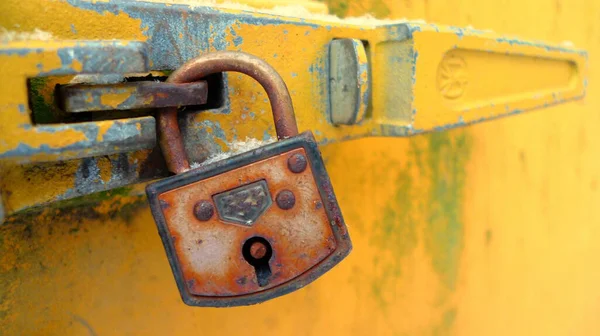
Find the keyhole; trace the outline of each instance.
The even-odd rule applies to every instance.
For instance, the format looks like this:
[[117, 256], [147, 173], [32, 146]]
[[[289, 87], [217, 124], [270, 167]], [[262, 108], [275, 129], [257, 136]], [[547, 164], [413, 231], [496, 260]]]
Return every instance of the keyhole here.
[[271, 246], [267, 240], [261, 237], [252, 237], [245, 242], [242, 248], [242, 253], [244, 258], [250, 265], [254, 267], [258, 284], [261, 287], [267, 286], [269, 282], [269, 278], [271, 274], [269, 263], [269, 261], [272, 255], [272, 250]]

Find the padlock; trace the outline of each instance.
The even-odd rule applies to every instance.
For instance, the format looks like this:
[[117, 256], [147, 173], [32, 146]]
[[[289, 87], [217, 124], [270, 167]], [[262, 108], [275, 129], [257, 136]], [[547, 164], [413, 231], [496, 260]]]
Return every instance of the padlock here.
[[176, 175], [148, 185], [146, 189], [152, 213], [154, 217], [182, 299], [187, 305], [219, 307], [256, 304], [292, 292], [308, 284], [338, 264], [351, 250], [351, 241], [316, 142], [310, 130], [299, 135], [290, 95], [284, 81], [270, 65], [257, 57], [243, 53], [226, 51], [206, 54], [190, 61], [171, 74], [168, 81], [175, 83], [193, 82], [215, 73], [228, 71], [241, 72], [254, 78], [263, 86], [271, 103], [278, 141], [220, 161], [191, 169], [185, 152], [178, 125], [176, 108], [165, 109], [158, 115], [160, 142], [168, 167]]

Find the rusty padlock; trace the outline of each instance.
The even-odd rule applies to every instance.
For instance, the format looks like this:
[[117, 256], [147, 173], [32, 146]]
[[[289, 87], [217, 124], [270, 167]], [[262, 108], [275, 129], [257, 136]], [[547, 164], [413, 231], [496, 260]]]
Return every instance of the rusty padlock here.
[[279, 141], [227, 159], [190, 170], [177, 121], [177, 108], [165, 109], [159, 116], [160, 144], [169, 168], [176, 175], [148, 185], [146, 189], [152, 211], [183, 301], [188, 305], [220, 307], [256, 304], [289, 293], [308, 284], [340, 262], [351, 251], [351, 242], [316, 142], [310, 131], [298, 134], [291, 98], [283, 80], [271, 66], [259, 58], [240, 52], [216, 52], [201, 56], [185, 64], [171, 75], [167, 81], [176, 83], [193, 82], [214, 73], [229, 71], [240, 72], [252, 77], [262, 85], [270, 100]]

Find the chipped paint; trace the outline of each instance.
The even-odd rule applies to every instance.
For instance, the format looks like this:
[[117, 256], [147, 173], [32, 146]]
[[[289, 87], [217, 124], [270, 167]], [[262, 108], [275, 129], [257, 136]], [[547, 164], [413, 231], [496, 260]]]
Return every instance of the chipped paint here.
[[100, 98], [100, 104], [104, 106], [118, 106], [122, 104], [127, 101], [127, 100], [130, 96], [130, 93], [126, 92], [117, 92], [110, 94], [110, 93], [102, 95]]
[[[119, 52], [131, 52], [140, 62], [109, 63], [118, 72], [138, 72], [147, 65], [152, 70], [172, 70], [198, 54], [215, 50], [244, 50], [261, 57], [278, 69], [291, 91], [300, 129], [313, 129], [322, 144], [370, 136], [405, 136], [435, 130], [443, 130], [582, 98], [586, 81], [585, 52], [565, 46], [553, 46], [537, 43], [508, 42], [492, 32], [465, 28], [453, 28], [419, 21], [362, 19], [342, 20], [330, 17], [298, 18], [245, 10], [178, 3], [168, 4], [124, 1], [92, 2], [85, 1], [53, 2], [47, 9], [65, 16], [61, 22], [41, 19], [35, 15], [38, 0], [10, 1], [6, 5], [8, 15], [0, 17], [0, 25], [10, 27], [20, 23], [23, 32], [39, 28], [60, 39], [89, 39], [118, 40], [102, 44], [117, 47], [113, 58], [121, 58]], [[574, 64], [575, 74], [574, 85], [555, 91], [557, 100], [538, 90], [510, 104], [507, 111], [498, 99], [487, 105], [470, 106], [464, 111], [438, 98], [434, 79], [441, 59], [449, 50], [482, 50], [498, 53], [568, 61]], [[181, 125], [189, 155], [197, 161], [228, 149], [232, 141], [249, 137], [266, 139], [272, 136], [269, 108], [261, 89], [248, 78], [225, 75], [223, 105], [208, 111], [186, 113]], [[62, 128], [33, 126], [27, 112], [21, 112], [28, 102], [25, 89], [12, 71], [3, 77], [15, 80], [6, 94], [12, 99], [4, 104], [3, 115], [9, 116], [10, 124], [0, 125], [1, 134], [11, 135], [0, 139], [0, 153], [11, 160], [52, 160], [95, 155], [127, 150], [116, 142], [117, 131], [111, 138], [115, 143], [105, 145], [99, 141], [111, 126], [107, 124], [72, 126], [73, 136], [63, 136]], [[370, 113], [363, 122], [352, 127], [336, 127], [328, 121], [327, 44], [334, 38], [352, 38], [368, 42], [369, 47], [371, 80], [384, 90], [363, 91], [362, 100], [370, 102]], [[74, 73], [103, 67], [99, 57], [82, 63], [83, 49], [95, 46], [92, 42], [55, 40], [33, 45], [15, 44], [2, 46], [4, 61], [15, 62], [19, 56], [19, 70], [27, 70], [27, 77], [64, 71]], [[131, 139], [136, 134], [144, 139], [137, 148], [150, 148], [156, 139], [154, 134], [143, 135], [146, 129], [153, 133], [149, 124], [134, 122], [122, 139]], [[469, 85], [487, 87], [500, 81], [489, 76]], [[532, 68], [538, 78], [556, 77], [558, 72]], [[251, 122], [239, 112], [250, 106]], [[44, 63], [35, 58], [36, 52], [45, 52]], [[75, 50], [72, 55], [65, 51], [57, 52], [61, 47]]]
[[[99, 129], [113, 122], [105, 121], [94, 123], [82, 123], [70, 126], [65, 124], [33, 126], [29, 113], [22, 113], [23, 106], [28, 106], [27, 86], [23, 85], [28, 77], [55, 75], [69, 75], [81, 72], [129, 72], [147, 69], [145, 45], [137, 42], [128, 42], [112, 41], [108, 42], [48, 41], [36, 41], [33, 47], [20, 41], [0, 45], [0, 64], [18, 64], [16, 68], [0, 67], [0, 73], [5, 79], [7, 100], [1, 110], [6, 122], [0, 125], [0, 158], [15, 160], [22, 162], [74, 158], [92, 155], [113, 153], [120, 150], [148, 148], [154, 145], [154, 119], [139, 120], [145, 124], [144, 131], [134, 135], [124, 133], [120, 139], [114, 138], [105, 143], [98, 143], [96, 139]], [[37, 79], [30, 82], [33, 92], [33, 104], [37, 111], [42, 122], [52, 120], [52, 111], [43, 96], [53, 89], [47, 85], [54, 82], [49, 80]], [[21, 50], [27, 45], [36, 53], [29, 52], [15, 55], [12, 51]], [[122, 141], [137, 139], [136, 143], [122, 143]], [[122, 62], [121, 58], [126, 58], [130, 62]], [[37, 65], [43, 61], [41, 69]]]

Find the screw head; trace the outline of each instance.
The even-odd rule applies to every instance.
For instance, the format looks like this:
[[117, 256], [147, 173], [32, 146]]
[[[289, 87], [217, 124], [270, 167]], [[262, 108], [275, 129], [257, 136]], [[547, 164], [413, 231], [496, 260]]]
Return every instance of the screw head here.
[[258, 241], [255, 241], [250, 247], [250, 254], [255, 260], [259, 260], [263, 258], [267, 253], [267, 248], [262, 242]]
[[301, 154], [298, 153], [294, 154], [288, 158], [288, 169], [294, 173], [300, 173], [304, 171], [306, 169], [307, 165], [307, 160], [305, 156]]
[[203, 200], [196, 203], [193, 210], [196, 218], [201, 221], [207, 221], [211, 219], [213, 217], [214, 213], [214, 207], [212, 203], [209, 201]]
[[279, 207], [280, 208], [284, 210], [288, 210], [294, 207], [295, 203], [295, 195], [289, 190], [283, 190], [277, 194], [276, 198], [276, 202]]

